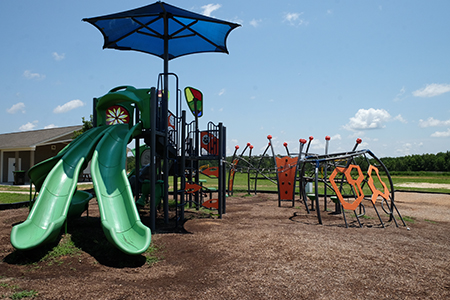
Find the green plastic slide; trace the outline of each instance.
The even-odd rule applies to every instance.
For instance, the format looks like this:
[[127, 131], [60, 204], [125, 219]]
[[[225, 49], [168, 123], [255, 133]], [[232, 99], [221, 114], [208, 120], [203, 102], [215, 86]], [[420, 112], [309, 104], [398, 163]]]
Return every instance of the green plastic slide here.
[[[108, 129], [106, 126], [90, 130], [74, 141], [74, 144], [64, 150], [59, 160], [51, 160], [43, 164], [41, 168], [35, 168], [32, 174], [32, 178], [41, 181], [45, 178], [42, 184], [42, 187], [26, 221], [13, 227], [11, 234], [11, 243], [17, 249], [22, 250], [31, 249], [45, 243], [54, 241], [57, 237], [67, 217], [70, 204], [76, 189], [79, 173], [85, 161], [89, 159], [95, 146], [104, 133]], [[49, 173], [50, 165], [54, 165]]]
[[[88, 131], [82, 135], [80, 135], [64, 148], [56, 155], [35, 165], [28, 170], [28, 175], [35, 187], [37, 191], [41, 191], [40, 190], [45, 179], [51, 170], [66, 153], [72, 148], [77, 146], [79, 141], [87, 138], [93, 136], [95, 136], [102, 132], [107, 128], [104, 127], [96, 127], [98, 128], [93, 128]], [[87, 164], [88, 160], [85, 161]]]
[[93, 196], [92, 194], [86, 191], [81, 190], [77, 190], [73, 196], [72, 198], [67, 217], [70, 218], [77, 218], [81, 217], [82, 213], [88, 209], [88, 205], [90, 200], [94, 197]]
[[100, 212], [103, 230], [108, 240], [122, 251], [128, 254], [140, 254], [147, 250], [150, 245], [151, 239], [151, 230], [142, 223], [134, 201], [130, 185], [127, 176], [125, 167], [126, 161], [126, 151], [127, 145], [132, 135], [141, 125], [139, 124], [135, 126], [130, 130], [127, 124], [117, 124], [108, 127], [112, 128], [106, 133], [98, 144], [93, 155], [91, 163], [91, 172]]

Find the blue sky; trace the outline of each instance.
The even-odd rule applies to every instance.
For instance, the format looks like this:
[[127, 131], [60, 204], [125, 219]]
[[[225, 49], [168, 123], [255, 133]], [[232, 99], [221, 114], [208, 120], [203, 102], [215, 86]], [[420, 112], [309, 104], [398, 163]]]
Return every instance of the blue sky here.
[[[371, 149], [378, 157], [444, 152], [450, 150], [450, 28], [448, 18], [450, 1], [351, 1], [244, 1], [174, 0], [167, 3], [196, 12], [243, 25], [232, 31], [227, 44], [231, 55], [211, 53], [186, 56], [172, 60], [169, 65], [170, 71], [178, 74], [181, 88], [192, 85], [204, 93], [204, 114], [199, 127], [206, 127], [207, 121], [222, 122], [227, 128], [227, 154], [231, 155], [236, 144], [243, 148], [249, 141], [254, 147], [254, 153], [261, 153], [267, 145], [266, 135], [272, 135], [276, 152], [284, 153], [282, 143], [287, 142], [292, 153], [298, 150], [298, 139], [313, 136], [312, 150], [323, 154], [326, 134], [331, 137], [329, 152], [351, 151], [357, 137], [363, 140], [362, 148]], [[92, 98], [102, 96], [115, 86], [130, 85], [140, 88], [156, 86], [157, 78], [163, 67], [163, 61], [155, 56], [131, 51], [102, 50], [103, 40], [101, 32], [81, 19], [132, 9], [152, 3], [147, 1], [103, 1], [18, 0], [0, 2], [2, 50], [0, 58], [1, 120], [1, 133], [81, 124], [82, 117], [88, 118], [92, 111]]]

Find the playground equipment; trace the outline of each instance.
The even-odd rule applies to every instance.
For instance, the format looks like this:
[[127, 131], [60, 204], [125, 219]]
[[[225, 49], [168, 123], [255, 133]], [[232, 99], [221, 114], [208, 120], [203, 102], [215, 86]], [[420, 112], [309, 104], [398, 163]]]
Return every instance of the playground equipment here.
[[[219, 178], [218, 200], [215, 206], [221, 217], [223, 212], [225, 196], [223, 175], [225, 169], [221, 164], [225, 157], [224, 134], [225, 128], [220, 124], [216, 127], [211, 121], [205, 133], [216, 138], [210, 140], [219, 153], [210, 153], [202, 155], [190, 155], [189, 151], [200, 152], [199, 130], [190, 131], [191, 127], [198, 128], [197, 124], [186, 124], [184, 110], [181, 118], [171, 113], [166, 117], [162, 117], [156, 89], [139, 89], [129, 86], [121, 86], [111, 90], [105, 95], [99, 98], [94, 98], [94, 128], [81, 135], [54, 157], [38, 164], [29, 170], [29, 177], [39, 193], [33, 205], [26, 221], [13, 227], [11, 234], [11, 242], [15, 248], [24, 250], [33, 248], [56, 239], [68, 217], [81, 215], [92, 196], [86, 192], [76, 191], [77, 181], [80, 173], [91, 160], [91, 172], [100, 212], [101, 222], [105, 235], [110, 242], [122, 251], [129, 254], [141, 254], [149, 247], [151, 240], [151, 230], [141, 222], [135, 201], [139, 199], [144, 206], [149, 197], [151, 220], [150, 229], [155, 230], [156, 208], [162, 197], [164, 208], [168, 207], [168, 192], [163, 190], [163, 186], [167, 186], [169, 174], [173, 175], [174, 188], [173, 193], [176, 203], [177, 222], [184, 220], [183, 210], [185, 205], [184, 195], [189, 189], [184, 180], [185, 174], [193, 171], [186, 166], [206, 158], [219, 161], [216, 174]], [[148, 163], [142, 172], [148, 172], [146, 180], [135, 180], [134, 195], [126, 172], [125, 165], [128, 145], [134, 138], [138, 151], [135, 151], [136, 166], [142, 166], [143, 162]], [[160, 166], [166, 154], [168, 159], [170, 165]], [[177, 187], [177, 177], [181, 177], [182, 187]], [[186, 140], [192, 140], [188, 152], [186, 146]], [[168, 147], [164, 147], [164, 138], [168, 140]], [[142, 138], [146, 145], [139, 146]], [[166, 211], [165, 218], [169, 219]]]
[[[322, 222], [320, 211], [319, 197], [323, 197], [325, 204], [327, 199], [327, 190], [331, 198], [338, 206], [334, 213], [338, 214], [342, 213], [347, 228], [348, 226], [345, 210], [353, 211], [360, 227], [363, 227], [359, 218], [365, 214], [365, 208], [363, 200], [368, 200], [375, 210], [382, 227], [385, 226], [376, 204], [378, 204], [388, 217], [388, 222], [393, 221], [398, 228], [398, 224], [395, 215], [396, 213], [399, 218], [405, 227], [406, 225], [402, 217], [395, 204], [394, 197], [394, 192], [392, 180], [388, 171], [384, 165], [371, 151], [367, 150], [358, 150], [342, 153], [337, 153], [325, 155], [313, 155], [305, 157], [302, 161], [305, 165], [308, 164], [312, 167], [313, 174], [304, 174], [304, 180], [313, 180], [314, 184], [314, 194], [308, 196], [315, 201], [318, 220], [321, 225]], [[383, 171], [388, 181], [388, 185], [382, 180], [379, 172], [379, 168]], [[327, 169], [331, 171], [331, 176], [324, 171], [323, 176], [319, 175], [321, 169]], [[319, 183], [323, 183], [323, 188], [320, 190]], [[323, 193], [318, 192], [323, 189]], [[369, 189], [364, 190], [365, 187]]]
[[[226, 128], [221, 124], [208, 123], [208, 129], [202, 133], [202, 147], [206, 152], [200, 151], [200, 135], [198, 119], [202, 114], [202, 94], [193, 88], [186, 88], [188, 107], [193, 108], [195, 120], [187, 125], [185, 111], [180, 112], [181, 106], [177, 75], [168, 71], [169, 60], [188, 54], [206, 52], [218, 52], [227, 53], [226, 40], [230, 32], [241, 25], [193, 13], [162, 2], [158, 2], [143, 7], [105, 16], [83, 19], [101, 31], [105, 40], [104, 47], [122, 50], [134, 50], [158, 56], [164, 60], [164, 72], [158, 76], [157, 88], [139, 89], [129, 86], [119, 86], [100, 98], [94, 98], [93, 129], [81, 135], [55, 157], [33, 167], [29, 172], [29, 177], [39, 193], [26, 221], [13, 227], [11, 234], [11, 243], [18, 249], [31, 249], [56, 238], [68, 216], [70, 205], [76, 193], [76, 184], [80, 173], [91, 159], [91, 172], [99, 206], [104, 233], [110, 242], [126, 253], [139, 254], [147, 249], [151, 240], [151, 230], [141, 223], [135, 203], [134, 196], [144, 204], [149, 197], [150, 215], [150, 227], [154, 232], [156, 225], [156, 206], [161, 197], [156, 195], [162, 181], [164, 220], [168, 224], [169, 216], [169, 173], [173, 176], [173, 193], [176, 204], [176, 223], [184, 220], [186, 177], [195, 183], [199, 183], [198, 162], [207, 157], [217, 161], [219, 175], [217, 207], [220, 217], [225, 211], [225, 136]], [[125, 169], [127, 146], [134, 138], [138, 150], [142, 139], [149, 149], [145, 156], [149, 158], [148, 182], [135, 181], [133, 194]], [[169, 111], [169, 79], [172, 75], [176, 81], [175, 112]], [[136, 166], [140, 166], [141, 152], [136, 151]], [[90, 197], [75, 196], [76, 202]], [[181, 178], [181, 187], [178, 187], [178, 178]]]
[[[248, 168], [241, 167], [240, 171], [248, 170], [248, 177], [253, 171], [254, 187], [255, 194], [258, 180], [267, 179], [276, 184], [278, 195], [278, 206], [284, 201], [290, 202], [293, 207], [297, 193], [307, 212], [316, 211], [319, 224], [322, 224], [320, 200], [323, 200], [323, 211], [329, 212], [327, 205], [329, 201], [335, 204], [335, 209], [329, 214], [342, 215], [347, 228], [349, 226], [345, 212], [351, 211], [355, 215], [358, 225], [362, 227], [361, 217], [365, 215], [367, 203], [373, 207], [380, 222], [380, 226], [385, 227], [385, 221], [380, 213], [380, 208], [388, 218], [388, 223], [393, 221], [398, 228], [397, 217], [405, 227], [406, 225], [394, 201], [394, 188], [389, 172], [383, 163], [369, 150], [357, 150], [358, 145], [363, 141], [359, 138], [351, 151], [339, 153], [328, 153], [330, 137], [325, 136], [325, 154], [320, 155], [309, 152], [310, 145], [314, 138], [310, 135], [308, 143], [306, 139], [299, 139], [299, 150], [297, 154], [289, 151], [287, 142], [283, 144], [287, 154], [286, 156], [275, 155], [272, 144], [272, 136], [268, 135], [269, 144], [257, 163], [251, 163], [250, 154], [247, 162], [243, 155], [244, 150], [239, 158], [236, 154], [238, 147], [237, 145], [230, 169], [229, 178], [233, 178], [238, 169], [238, 162], [246, 161]], [[266, 153], [268, 149], [272, 150], [273, 161], [271, 165], [272, 171], [266, 172], [261, 167], [261, 161], [266, 158]], [[383, 180], [379, 172], [383, 172], [387, 185]]]

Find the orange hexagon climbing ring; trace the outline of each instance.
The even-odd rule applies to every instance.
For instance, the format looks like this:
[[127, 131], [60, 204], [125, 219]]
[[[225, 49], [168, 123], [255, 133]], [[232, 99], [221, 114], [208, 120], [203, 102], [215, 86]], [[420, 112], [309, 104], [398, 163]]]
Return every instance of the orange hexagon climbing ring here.
[[[371, 200], [373, 204], [375, 204], [378, 196], [380, 196], [387, 200], [389, 199], [389, 195], [390, 193], [386, 185], [381, 179], [380, 177], [378, 168], [372, 165], [370, 165], [368, 171], [369, 178], [368, 179], [368, 185], [373, 193], [372, 196]], [[379, 191], [374, 185], [374, 181], [372, 177], [372, 171], [375, 171], [376, 175], [377, 175], [378, 179], [382, 185], [384, 190], [384, 192]]]
[[[364, 176], [359, 166], [357, 165], [350, 165], [347, 167], [336, 167], [335, 169], [329, 178], [331, 184], [340, 202], [345, 209], [351, 210], [355, 210], [359, 205], [364, 197], [363, 190], [362, 192], [361, 184], [364, 179]], [[348, 183], [352, 186], [357, 196], [355, 200], [351, 203], [345, 201], [336, 184], [334, 180], [335, 176], [339, 173], [344, 173]], [[354, 167], [358, 173], [358, 177], [356, 180], [351, 177], [351, 172]]]

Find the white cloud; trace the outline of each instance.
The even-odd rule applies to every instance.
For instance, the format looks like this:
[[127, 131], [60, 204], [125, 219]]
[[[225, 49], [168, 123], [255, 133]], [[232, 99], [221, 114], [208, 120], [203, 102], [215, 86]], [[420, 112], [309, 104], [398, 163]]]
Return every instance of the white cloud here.
[[299, 18], [301, 14], [297, 13], [286, 13], [284, 17], [284, 20], [289, 22], [291, 23], [299, 19]]
[[252, 19], [250, 22], [250, 25], [256, 28], [257, 27], [259, 26], [262, 21], [261, 19], [257, 20], [256, 19]]
[[421, 148], [425, 145], [424, 144], [423, 142], [416, 142], [412, 143], [406, 142], [396, 147], [395, 152], [400, 156], [405, 156], [410, 155], [413, 153], [419, 153], [423, 150], [419, 148]]
[[19, 127], [19, 130], [24, 131], [29, 131], [34, 129], [37, 125], [38, 121], [36, 120], [32, 122], [28, 122], [28, 123], [23, 125]]
[[303, 11], [302, 13], [285, 13], [283, 17], [283, 20], [291, 25], [295, 26], [306, 25], [309, 23], [303, 19], [300, 18], [301, 15], [303, 15]]
[[390, 120], [391, 116], [386, 110], [382, 109], [377, 109], [371, 108], [366, 110], [364, 109], [359, 109], [355, 116], [350, 118], [349, 123], [343, 126], [343, 128], [352, 131], [357, 130], [376, 129], [384, 127], [384, 123]]
[[76, 108], [81, 107], [85, 105], [85, 103], [80, 100], [76, 99], [78, 100], [72, 100], [68, 102], [61, 106], [57, 106], [53, 111], [55, 113], [65, 113]]
[[28, 79], [43, 80], [44, 80], [46, 76], [42, 74], [37, 73], [33, 73], [29, 70], [25, 70], [23, 74], [24, 77]]
[[432, 116], [425, 121], [421, 119], [419, 121], [419, 127], [426, 128], [426, 127], [445, 126], [450, 126], [450, 120], [442, 121], [435, 119]]
[[221, 96], [227, 91], [225, 89], [221, 89], [218, 94], [220, 96]]
[[425, 88], [417, 90], [413, 92], [412, 91], [413, 96], [418, 97], [431, 97], [438, 96], [444, 93], [450, 92], [450, 84], [437, 84], [433, 83], [426, 86]]
[[7, 112], [10, 114], [14, 114], [18, 112], [26, 113], [25, 112], [25, 104], [21, 102], [14, 104], [11, 108], [7, 109]]
[[202, 14], [206, 16], [211, 16], [211, 13], [216, 10], [217, 10], [222, 6], [219, 4], [208, 4], [201, 7], [203, 10]]
[[447, 130], [447, 131], [440, 132], [438, 131], [432, 134], [431, 133], [431, 137], [438, 137], [436, 138], [445, 137], [450, 137], [450, 128], [448, 129]]
[[47, 129], [55, 128], [59, 127], [53, 124], [51, 124], [44, 127], [44, 129]]
[[392, 119], [402, 122], [400, 123], [402, 123], [406, 124], [407, 122], [401, 115], [400, 113], [399, 115], [398, 115]]
[[401, 89], [394, 99], [394, 101], [400, 101], [406, 98], [407, 97], [403, 97], [406, 91], [405, 87], [402, 87]]
[[326, 13], [329, 15], [334, 13], [333, 12], [331, 9], [330, 9], [328, 9]]
[[325, 141], [317, 140], [315, 139], [311, 142], [310, 149], [323, 150], [325, 149]]
[[[311, 149], [323, 150], [324, 151], [326, 144], [326, 139], [324, 136], [323, 138], [315, 139], [311, 142]], [[339, 140], [343, 140], [342, 139], [340, 134], [336, 134], [332, 136], [330, 136], [330, 146], [333, 146], [333, 141]]]
[[60, 54], [56, 53], [58, 52], [53, 52], [52, 55], [55, 61], [60, 61], [65, 59], [65, 55], [64, 53]]
[[331, 140], [341, 140], [342, 139], [340, 134], [336, 134], [336, 135], [331, 136]]
[[240, 24], [242, 27], [244, 22], [244, 21], [236, 16], [229, 20], [230, 22]]
[[406, 156], [411, 154], [411, 149], [412, 145], [410, 143], [406, 143], [394, 151], [400, 156]]
[[369, 143], [364, 141], [362, 141], [360, 145], [358, 147], [361, 149], [368, 148], [369, 147]]
[[[361, 138], [365, 136], [365, 132], [363, 131], [359, 131], [355, 130], [347, 137], [352, 138]], [[345, 130], [345, 125], [344, 128]]]

